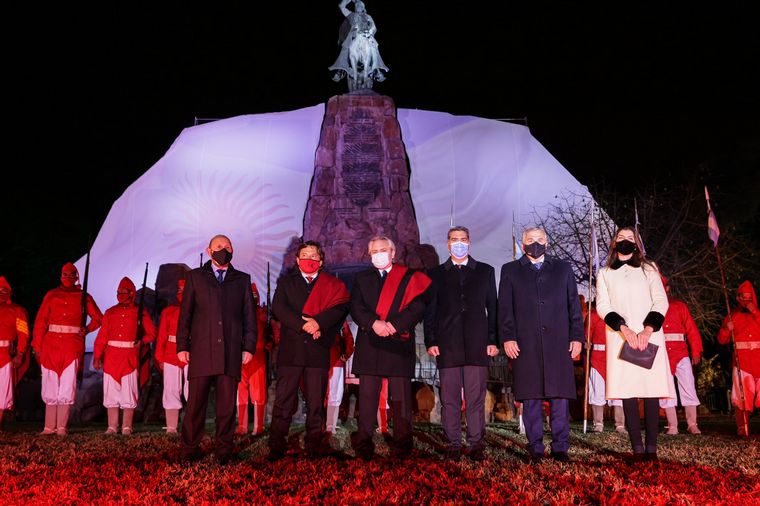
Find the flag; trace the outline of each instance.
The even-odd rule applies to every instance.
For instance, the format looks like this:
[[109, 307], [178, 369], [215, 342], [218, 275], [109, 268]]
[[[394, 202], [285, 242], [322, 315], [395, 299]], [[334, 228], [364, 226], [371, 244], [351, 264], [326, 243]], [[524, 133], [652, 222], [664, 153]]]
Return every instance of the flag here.
[[592, 266], [594, 275], [598, 273], [599, 269], [599, 251], [594, 218], [594, 207], [592, 202], [591, 227], [591, 245], [592, 249], [591, 253], [592, 261]]
[[640, 223], [638, 214], [637, 205], [636, 199], [634, 200], [635, 214], [635, 229], [638, 236], [641, 241], [642, 252], [641, 250], [642, 256], [646, 256], [646, 251], [644, 246], [644, 242], [641, 234], [639, 228]]
[[705, 185], [705, 195], [707, 204], [708, 216], [708, 235], [710, 239], [713, 243], [715, 248], [717, 247], [720, 231], [718, 225], [717, 220], [713, 211], [710, 204], [710, 199], [707, 187]]
[[520, 243], [517, 239], [515, 232], [514, 212], [513, 211], [512, 230], [512, 240], [513, 256], [513, 260], [517, 260], [523, 256], [522, 248]]

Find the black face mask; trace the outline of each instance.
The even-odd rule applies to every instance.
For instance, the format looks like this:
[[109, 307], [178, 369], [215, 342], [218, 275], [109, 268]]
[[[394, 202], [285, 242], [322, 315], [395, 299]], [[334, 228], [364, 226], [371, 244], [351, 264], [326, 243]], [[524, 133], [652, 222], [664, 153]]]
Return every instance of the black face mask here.
[[547, 247], [543, 244], [536, 242], [529, 244], [524, 246], [524, 250], [527, 255], [535, 259], [537, 259], [544, 255]]
[[225, 249], [221, 249], [212, 253], [212, 257], [215, 262], [219, 265], [227, 265], [231, 261], [232, 257], [232, 253]]
[[632, 254], [638, 248], [634, 242], [626, 240], [616, 241], [616, 251], [621, 254], [624, 255]]

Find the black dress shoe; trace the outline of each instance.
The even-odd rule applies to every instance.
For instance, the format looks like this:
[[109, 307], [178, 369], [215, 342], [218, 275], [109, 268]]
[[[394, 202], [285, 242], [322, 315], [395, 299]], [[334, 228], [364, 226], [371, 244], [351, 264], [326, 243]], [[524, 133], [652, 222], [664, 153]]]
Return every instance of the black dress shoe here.
[[484, 452], [483, 448], [474, 448], [469, 451], [468, 456], [471, 460], [479, 462], [484, 461], [486, 458], [485, 452]]
[[181, 461], [190, 463], [191, 462], [196, 462], [202, 459], [204, 455], [200, 450], [194, 450], [196, 451], [184, 452], [181, 455]]
[[374, 455], [374, 451], [365, 451], [361, 452], [356, 452], [356, 456], [361, 459], [367, 462], [371, 461]]
[[224, 466], [237, 462], [241, 460], [238, 454], [232, 453], [226, 453], [228, 454], [217, 455], [215, 456], [216, 460], [219, 465]]
[[567, 453], [568, 452], [551, 452], [551, 457], [555, 460], [559, 462], [568, 463], [572, 462], [572, 460]]
[[644, 460], [647, 461], [657, 461], [659, 460], [657, 454], [657, 452], [645, 452], [644, 456]]
[[529, 456], [529, 463], [532, 465], [539, 464], [544, 459], [544, 455], [539, 453], [530, 453]]
[[267, 461], [274, 462], [280, 460], [285, 457], [285, 452], [284, 452], [280, 450], [276, 450], [270, 449], [270, 450], [266, 457], [265, 457]]
[[461, 460], [461, 450], [457, 448], [450, 448], [452, 449], [447, 449], [443, 457], [444, 459], [448, 461], [457, 462]]
[[645, 454], [643, 453], [634, 452], [634, 453], [626, 457], [626, 460], [630, 463], [639, 463], [644, 461], [645, 459]]

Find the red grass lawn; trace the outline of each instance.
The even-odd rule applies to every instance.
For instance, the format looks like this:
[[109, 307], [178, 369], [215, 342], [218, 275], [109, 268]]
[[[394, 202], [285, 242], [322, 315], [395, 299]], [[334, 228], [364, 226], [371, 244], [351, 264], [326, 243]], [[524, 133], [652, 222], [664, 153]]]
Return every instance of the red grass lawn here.
[[[732, 421], [724, 417], [702, 422], [704, 435], [660, 436], [660, 462], [630, 465], [621, 458], [629, 449], [627, 437], [612, 433], [583, 435], [575, 425], [571, 435], [571, 465], [549, 460], [535, 467], [525, 463], [524, 436], [517, 435], [514, 423], [488, 425], [486, 462], [475, 462], [465, 459], [457, 463], [441, 461], [439, 455], [444, 443], [439, 425], [415, 425], [416, 447], [412, 458], [401, 462], [388, 457], [387, 444], [378, 436], [378, 457], [369, 463], [354, 458], [348, 444], [349, 432], [340, 428], [333, 443], [342, 454], [312, 461], [295, 450], [302, 428], [294, 428], [290, 439], [294, 447], [287, 458], [275, 463], [265, 462], [266, 438], [239, 437], [242, 461], [222, 467], [210, 455], [196, 463], [177, 462], [179, 440], [164, 435], [156, 426], [138, 427], [136, 434], [129, 438], [102, 435], [103, 427], [74, 428], [69, 438], [35, 436], [36, 426], [16, 424], [0, 435], [0, 505], [21, 504], [300, 504], [315, 503], [342, 504], [458, 504], [462, 503], [601, 504], [760, 504], [760, 437], [740, 439], [733, 435]], [[751, 430], [760, 433], [760, 420], [755, 419]]]

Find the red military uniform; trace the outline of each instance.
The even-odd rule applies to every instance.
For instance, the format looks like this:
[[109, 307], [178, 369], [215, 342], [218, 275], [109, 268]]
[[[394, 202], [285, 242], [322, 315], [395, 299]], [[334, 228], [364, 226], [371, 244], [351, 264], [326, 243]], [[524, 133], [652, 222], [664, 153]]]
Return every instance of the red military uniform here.
[[130, 434], [132, 429], [131, 416], [137, 404], [139, 386], [138, 381], [138, 371], [140, 367], [141, 345], [155, 341], [156, 328], [147, 310], [143, 309], [141, 323], [143, 332], [140, 341], [136, 341], [138, 334], [137, 324], [139, 307], [135, 303], [136, 288], [132, 281], [126, 277], [121, 280], [118, 289], [117, 296], [119, 303], [106, 311], [102, 325], [94, 344], [93, 362], [97, 368], [102, 363], [104, 374], [103, 382], [104, 390], [104, 405], [109, 411], [109, 420], [108, 433], [115, 433], [118, 422], [118, 408], [125, 409], [125, 414], [122, 433]]
[[[26, 354], [29, 338], [28, 316], [25, 309], [11, 301], [12, 290], [5, 277], [0, 276], [0, 425], [2, 421], [3, 410], [13, 408], [13, 387], [16, 381], [22, 376], [26, 368], [21, 365], [25, 359], [28, 367], [28, 354]], [[11, 351], [15, 346], [17, 359], [12, 360]]]
[[241, 371], [241, 380], [238, 386], [238, 426], [236, 430], [236, 434], [245, 434], [248, 430], [248, 400], [254, 405], [254, 423], [253, 434], [261, 434], [264, 430], [264, 419], [267, 391], [267, 352], [271, 347], [271, 341], [267, 331], [267, 308], [258, 305], [260, 298], [256, 284], [252, 283], [252, 290], [257, 313], [257, 330], [259, 338], [257, 339], [255, 353], [251, 361], [243, 365]]
[[[42, 369], [42, 398], [46, 405], [45, 426], [42, 434], [51, 434], [66, 435], [70, 407], [74, 402], [76, 394], [76, 378], [85, 347], [85, 338], [81, 334], [81, 315], [82, 288], [76, 283], [79, 277], [76, 267], [70, 263], [63, 265], [61, 276], [61, 285], [46, 294], [35, 319], [32, 344]], [[100, 327], [103, 316], [92, 297], [86, 294], [86, 311], [90, 318], [90, 323], [84, 329], [86, 333], [93, 332]]]
[[353, 355], [354, 349], [354, 339], [347, 321], [345, 321], [340, 332], [336, 335], [335, 340], [330, 350], [330, 368], [328, 372], [328, 385], [326, 399], [327, 408], [326, 427], [326, 432], [334, 434], [337, 423], [339, 412], [339, 408], [343, 397], [345, 377], [345, 365], [347, 360]]
[[602, 379], [606, 379], [606, 323], [598, 315], [595, 310], [591, 312], [591, 342], [592, 348], [590, 362], [592, 367], [601, 375]]
[[188, 394], [188, 384], [187, 380], [188, 364], [179, 360], [176, 347], [176, 337], [181, 303], [185, 284], [185, 280], [178, 280], [177, 302], [165, 308], [161, 314], [156, 345], [155, 358], [159, 368], [163, 374], [163, 392], [162, 401], [166, 416], [166, 433], [171, 434], [177, 434], [179, 415], [182, 405], [182, 393], [187, 400]]
[[[624, 421], [624, 415], [622, 409], [622, 400], [606, 400], [606, 325], [594, 308], [590, 313], [591, 322], [590, 335], [591, 350], [588, 392], [588, 401], [592, 408], [593, 426], [592, 431], [597, 432], [604, 432], [604, 406], [609, 405], [613, 407], [616, 432], [625, 432]], [[584, 327], [588, 333], [588, 319]], [[590, 317], [587, 313], [586, 318]]]
[[[737, 296], [740, 306], [731, 310], [731, 318], [726, 317], [716, 339], [723, 345], [731, 343], [731, 333], [729, 327], [729, 322], [733, 321], [734, 331], [735, 349], [741, 372], [737, 367], [737, 363], [732, 363], [733, 375], [732, 401], [736, 408], [735, 413], [740, 435], [747, 435], [748, 424], [747, 419], [749, 413], [755, 408], [760, 408], [760, 310], [758, 310], [757, 297], [753, 287], [749, 281], [744, 281], [737, 290]], [[742, 391], [744, 403], [742, 403]]]
[[[681, 405], [684, 406], [689, 432], [695, 434], [701, 433], [697, 425], [697, 413], [696, 408], [700, 403], [697, 393], [692, 364], [698, 362], [703, 351], [702, 340], [696, 325], [685, 303], [670, 296], [670, 289], [666, 278], [661, 276], [665, 288], [668, 294], [669, 306], [662, 326], [671, 372], [677, 379]], [[677, 398], [660, 399], [660, 407], [665, 409], [668, 422], [667, 433], [673, 435], [678, 433], [678, 423], [676, 410]]]

